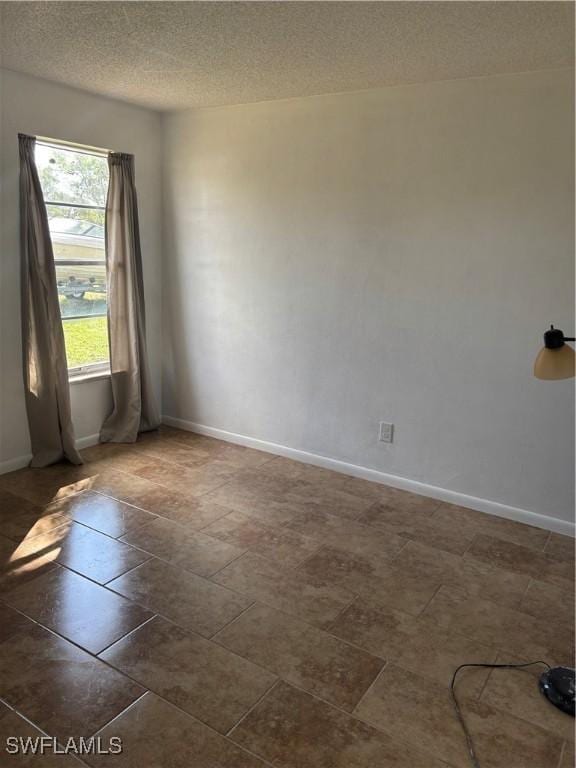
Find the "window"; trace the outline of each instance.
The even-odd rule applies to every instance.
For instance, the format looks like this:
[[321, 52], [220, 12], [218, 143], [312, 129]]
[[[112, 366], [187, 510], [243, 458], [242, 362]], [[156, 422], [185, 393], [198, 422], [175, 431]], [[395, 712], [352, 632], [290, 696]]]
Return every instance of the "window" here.
[[77, 149], [58, 146], [38, 141], [36, 147], [36, 161], [45, 200], [54, 254], [60, 309], [64, 332], [69, 373], [70, 377], [109, 370], [105, 249], [104, 240], [105, 203], [108, 184], [108, 167], [105, 155]]

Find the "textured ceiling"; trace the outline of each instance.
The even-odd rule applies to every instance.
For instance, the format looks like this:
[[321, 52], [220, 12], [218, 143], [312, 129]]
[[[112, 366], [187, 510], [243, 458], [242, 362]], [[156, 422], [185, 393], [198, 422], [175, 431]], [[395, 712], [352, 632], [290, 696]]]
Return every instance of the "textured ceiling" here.
[[353, 90], [383, 86], [569, 66], [573, 63], [574, 5], [569, 2], [1, 2], [1, 42], [2, 66], [161, 110], [231, 104]]

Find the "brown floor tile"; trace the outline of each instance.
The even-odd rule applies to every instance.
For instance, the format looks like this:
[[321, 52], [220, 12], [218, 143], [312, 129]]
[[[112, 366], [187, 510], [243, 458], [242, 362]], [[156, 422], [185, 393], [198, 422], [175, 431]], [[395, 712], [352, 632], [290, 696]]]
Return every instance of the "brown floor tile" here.
[[432, 514], [439, 506], [441, 502], [433, 498], [384, 485], [378, 485], [378, 501], [375, 506], [381, 509], [384, 513], [384, 509], [402, 511], [410, 515], [420, 513], [428, 515]]
[[373, 504], [359, 519], [362, 523], [378, 528], [382, 528], [385, 532], [389, 531], [401, 534], [405, 527], [417, 523], [424, 523], [430, 520], [438, 506], [438, 502], [429, 498], [401, 491], [395, 491], [395, 495], [391, 495], [390, 500]]
[[0, 476], [0, 488], [42, 506], [46, 505], [58, 499], [85, 489], [91, 484], [86, 478], [86, 472], [85, 467], [62, 463], [46, 468], [28, 468], [5, 474]]
[[[109, 470], [120, 471], [131, 474], [136, 474], [142, 469], [150, 464], [150, 458], [141, 451], [138, 443], [129, 445], [105, 443], [97, 445], [83, 451], [82, 456], [85, 462], [85, 468], [96, 473]], [[170, 466], [169, 462], [156, 456], [156, 462], [163, 466]]]
[[[217, 460], [241, 468], [258, 468], [266, 464], [274, 458], [272, 454], [257, 450], [232, 444], [209, 438], [206, 438], [202, 444], [200, 450], [208, 454], [208, 460], [213, 461]], [[192, 445], [193, 449], [197, 450], [193, 443]]]
[[93, 653], [97, 653], [154, 615], [143, 608], [65, 568], [58, 567], [48, 573], [5, 594], [3, 598], [7, 603], [41, 624]]
[[351, 478], [327, 469], [298, 461], [284, 457], [271, 455], [271, 460], [263, 467], [263, 471], [272, 476], [301, 481], [317, 485], [323, 484], [338, 488], [338, 483]]
[[101, 658], [148, 688], [222, 733], [226, 733], [272, 685], [276, 679], [274, 675], [212, 642], [178, 627], [158, 617], [149, 622], [101, 654]]
[[95, 768], [264, 768], [262, 762], [192, 717], [151, 693], [148, 693], [97, 734], [106, 740], [116, 735], [122, 739], [122, 754], [90, 757], [86, 761]]
[[202, 576], [210, 576], [244, 553], [245, 549], [231, 545], [168, 520], [158, 519], [144, 527], [126, 534], [121, 540], [141, 549], [173, 564]]
[[187, 431], [164, 424], [161, 424], [158, 429], [147, 432], [140, 433], [138, 437], [138, 444], [142, 444], [161, 441], [160, 442], [168, 440], [179, 440], [197, 437], [196, 433], [192, 433]]
[[149, 559], [148, 555], [125, 544], [78, 523], [69, 522], [45, 534], [23, 542], [15, 550], [12, 558], [19, 560], [32, 561], [36, 558], [52, 555], [52, 560], [102, 584]]
[[0, 644], [8, 639], [13, 635], [19, 632], [24, 631], [33, 626], [33, 622], [21, 614], [4, 604], [0, 602]]
[[563, 560], [557, 560], [544, 553], [537, 552], [527, 547], [482, 534], [475, 537], [466, 555], [475, 559], [512, 571], [525, 574], [537, 579], [563, 586], [574, 583], [574, 570], [572, 564]]
[[290, 494], [294, 492], [297, 483], [287, 478], [272, 476], [261, 470], [257, 471], [243, 471], [233, 480], [205, 496], [203, 500], [212, 502], [260, 519], [265, 523], [281, 525], [290, 520], [298, 513], [298, 508], [292, 504]]
[[325, 485], [316, 485], [292, 478], [275, 475], [266, 471], [267, 464], [261, 469], [241, 472], [233, 482], [215, 492], [211, 497], [216, 501], [232, 508], [260, 518], [266, 522], [281, 523], [288, 521], [296, 514], [304, 514], [308, 512], [328, 513], [334, 516], [346, 519], [354, 519], [371, 505], [371, 501]]
[[384, 662], [288, 615], [280, 613], [266, 606], [255, 605], [216, 635], [215, 641], [244, 657], [277, 674], [286, 680], [344, 709], [351, 711], [382, 668]]
[[[452, 674], [459, 663], [543, 658], [553, 664], [572, 664], [574, 647], [574, 541], [562, 536], [339, 473], [164, 426], [129, 445], [101, 444], [83, 452], [86, 464], [22, 470], [0, 476], [0, 597], [0, 666], [0, 699], [14, 700], [21, 715], [0, 711], [0, 742], [3, 723], [17, 729], [22, 715], [55, 736], [120, 733], [126, 743], [122, 755], [87, 759], [96, 768], [255, 768], [266, 765], [290, 768], [469, 768], [465, 742], [447, 693]], [[573, 768], [574, 752], [562, 715], [541, 698], [535, 687], [538, 669], [530, 674], [473, 668], [458, 675], [457, 691], [484, 768]], [[145, 689], [79, 647], [117, 656], [117, 663], [159, 692], [139, 698]], [[34, 758], [34, 765], [56, 768], [50, 757]], [[211, 723], [231, 736], [225, 737], [199, 720]]]
[[359, 522], [387, 533], [389, 532], [398, 535], [402, 535], [408, 530], [412, 530], [412, 527], [426, 522], [430, 520], [436, 507], [435, 505], [430, 505], [427, 509], [424, 504], [420, 509], [417, 505], [413, 509], [386, 503], [378, 503], [374, 504], [364, 513], [358, 518]]
[[519, 607], [520, 610], [533, 616], [563, 625], [567, 624], [573, 627], [575, 619], [574, 588], [568, 588], [564, 589], [545, 582], [531, 580]]
[[156, 459], [173, 465], [176, 464], [188, 467], [194, 467], [206, 462], [210, 457], [208, 452], [193, 448], [178, 440], [171, 439], [169, 440], [159, 440], [152, 442], [139, 444], [139, 452], [142, 459], [146, 460], [149, 466]]
[[306, 561], [297, 571], [302, 574], [312, 583], [322, 586], [337, 585], [356, 595], [362, 596], [379, 603], [397, 608], [411, 614], [419, 615], [441, 584], [406, 572], [402, 572], [387, 565], [385, 557], [381, 557], [381, 563], [375, 556], [367, 557], [352, 554], [336, 548], [326, 546]]
[[489, 601], [476, 598], [471, 598], [461, 591], [447, 587], [441, 587], [425, 610], [424, 614], [446, 628], [505, 651], [532, 658], [543, 658], [554, 663], [564, 663], [572, 656], [573, 636], [572, 631], [558, 632], [558, 626], [513, 609], [501, 606]]
[[391, 737], [303, 692], [292, 687], [286, 683], [280, 681], [230, 734], [231, 739], [276, 766], [283, 768], [373, 768], [442, 768], [446, 765], [430, 754], [420, 752], [406, 741]]
[[573, 564], [575, 559], [575, 538], [554, 533], [551, 533], [548, 542], [544, 548], [544, 552], [551, 557], [567, 561]]
[[247, 608], [253, 601], [212, 582], [154, 558], [106, 585], [111, 589], [182, 626], [206, 637], [210, 637]]
[[[405, 668], [449, 687], [455, 669], [462, 663], [488, 663], [496, 661], [497, 652], [493, 648], [444, 629], [429, 620], [414, 617], [396, 610], [383, 608], [359, 599], [344, 611], [327, 630], [333, 634], [368, 650]], [[479, 695], [488, 676], [487, 670], [472, 669], [459, 673], [459, 690], [473, 698]]]
[[[142, 477], [106, 467], [102, 468], [94, 467], [94, 469], [86, 466], [88, 489], [141, 508], [145, 508], [137, 502], [142, 498], [162, 487]], [[146, 511], [154, 512], [156, 511], [145, 507]]]
[[208, 464], [203, 464], [196, 467], [185, 467], [178, 465], [166, 463], [162, 465], [155, 461], [137, 471], [137, 475], [145, 479], [166, 487], [170, 490], [174, 490], [195, 496], [200, 496], [232, 480], [238, 471], [237, 467], [221, 462], [214, 461]]
[[0, 475], [0, 525], [4, 528], [6, 522], [10, 522], [13, 515], [19, 513], [34, 512], [38, 512], [38, 505], [1, 487], [2, 478], [5, 477]]
[[316, 512], [310, 512], [295, 517], [287, 524], [287, 528], [301, 534], [317, 540], [322, 543], [356, 554], [376, 557], [379, 561], [383, 558], [393, 556], [399, 553], [406, 543], [404, 539], [391, 533], [387, 534], [382, 534], [367, 526], [355, 521], [342, 519], [331, 514]]
[[253, 517], [234, 511], [205, 527], [202, 532], [216, 538], [239, 547], [253, 551], [260, 555], [276, 561], [286, 566], [296, 566], [319, 548], [320, 544], [316, 541], [294, 532], [278, 526], [269, 525]]
[[60, 502], [57, 502], [46, 509], [56, 511], [71, 518], [76, 521], [107, 535], [116, 538], [151, 522], [155, 519], [154, 515], [113, 498], [91, 491], [87, 491], [73, 496]]
[[482, 533], [528, 547], [541, 552], [549, 537], [549, 531], [539, 528], [452, 504], [441, 503], [433, 517], [433, 522], [461, 529], [471, 536]]
[[558, 768], [575, 768], [576, 764], [575, 750], [573, 742], [564, 742], [563, 748], [562, 757]]
[[152, 456], [157, 456], [162, 459], [186, 466], [192, 466], [213, 461], [221, 461], [239, 468], [253, 468], [258, 467], [272, 460], [274, 456], [270, 454], [198, 435], [194, 435], [190, 438], [182, 438], [166, 440], [141, 446], [142, 452]]
[[110, 442], [97, 444], [81, 450], [81, 455], [86, 465], [91, 465], [100, 462], [107, 462], [112, 461], [120, 457], [127, 456], [141, 455], [142, 445], [140, 441], [131, 444], [121, 443], [114, 443]]
[[66, 522], [66, 518], [59, 510], [48, 507], [42, 507], [8, 492], [0, 490], [0, 529], [4, 536], [18, 542], [46, 532]]
[[[448, 691], [443, 686], [394, 665], [388, 665], [357, 708], [357, 714], [371, 724], [389, 733], [402, 733], [408, 742], [417, 744], [429, 754], [434, 755], [459, 768], [469, 764], [465, 739], [460, 725], [454, 713]], [[471, 732], [480, 763], [491, 768], [524, 768], [546, 768], [557, 763], [560, 757], [561, 741], [542, 729], [480, 703], [459, 699], [466, 721]]]
[[324, 486], [316, 486], [307, 483], [299, 484], [292, 490], [287, 499], [291, 505], [299, 514], [314, 513], [327, 514], [343, 519], [355, 520], [371, 506], [371, 501], [343, 491]]
[[229, 513], [230, 509], [202, 499], [176, 492], [152, 483], [147, 483], [148, 489], [141, 493], [133, 493], [131, 501], [134, 505], [153, 514], [195, 529], [200, 529]]
[[333, 620], [339, 612], [351, 602], [353, 595], [347, 591], [334, 586], [315, 586], [297, 571], [290, 571], [252, 553], [247, 553], [213, 577], [214, 581], [258, 601], [321, 626], [324, 622]]
[[390, 565], [401, 573], [409, 573], [424, 580], [454, 587], [464, 591], [471, 596], [476, 596], [491, 600], [499, 604], [518, 607], [530, 581], [530, 576], [505, 570], [472, 558], [465, 558], [427, 546], [419, 542], [409, 541]]
[[22, 544], [15, 542], [0, 535], [0, 594], [19, 585], [29, 581], [44, 573], [48, 572], [55, 567], [56, 550], [54, 548], [28, 553], [25, 557], [21, 550]]
[[432, 520], [437, 503], [428, 506], [424, 503], [412, 510], [399, 509], [389, 505], [376, 504], [360, 517], [358, 521], [380, 532], [384, 535], [394, 535], [407, 539], [421, 542], [431, 547], [458, 555], [464, 554], [473, 539], [471, 534], [453, 525]]
[[[60, 755], [50, 752], [33, 754], [29, 748], [27, 755], [23, 751], [28, 745], [28, 740], [42, 737], [44, 734], [13, 710], [0, 702], [0, 742], [2, 753], [2, 766], [6, 768], [12, 766], [19, 768], [81, 768], [82, 764], [72, 755]], [[16, 754], [12, 754], [7, 751], [13, 747], [13, 739], [17, 739], [17, 745], [21, 750]]]
[[38, 625], [35, 625], [24, 632], [16, 633], [0, 645], [0, 696], [10, 705], [22, 712], [43, 731], [60, 739], [66, 739], [70, 736], [89, 736], [118, 714], [144, 692], [142, 688], [91, 655]]
[[282, 457], [276, 457], [262, 468], [262, 472], [279, 477], [283, 477], [307, 483], [317, 488], [324, 486], [367, 500], [373, 503], [385, 499], [388, 492], [396, 490], [384, 485], [329, 470]]
[[[574, 741], [574, 719], [550, 704], [540, 691], [538, 685], [539, 678], [546, 669], [545, 665], [536, 665], [522, 669], [495, 669], [491, 671], [490, 676], [481, 697], [481, 701], [495, 708], [509, 713], [521, 719], [545, 729], [561, 739]], [[502, 653], [498, 655], [497, 663], [522, 663], [533, 660], [514, 657]]]

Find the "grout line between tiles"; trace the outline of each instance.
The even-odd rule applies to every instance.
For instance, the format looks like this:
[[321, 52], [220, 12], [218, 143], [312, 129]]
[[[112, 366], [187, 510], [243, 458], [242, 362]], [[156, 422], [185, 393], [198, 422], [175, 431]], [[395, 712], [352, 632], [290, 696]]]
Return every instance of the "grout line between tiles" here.
[[232, 619], [219, 629], [212, 635], [208, 639], [221, 645], [217, 640], [217, 636], [222, 632], [228, 628], [243, 616], [255, 606], [258, 604], [256, 600], [246, 608], [240, 612], [237, 616]]
[[[216, 576], [240, 559], [250, 552], [252, 550], [247, 549], [233, 559], [227, 563], [222, 567], [208, 576], [203, 577], [210, 581]], [[213, 583], [218, 583], [217, 581]], [[218, 586], [223, 586], [222, 584]]]
[[159, 614], [153, 613], [153, 615], [146, 619], [138, 625], [127, 632], [123, 635], [117, 638], [111, 642], [106, 646], [99, 650], [94, 654], [98, 658], [100, 658], [100, 655], [107, 651], [119, 642], [125, 640], [130, 636], [136, 632], [141, 629], [147, 624], [159, 617]]
[[[490, 668], [488, 672], [480, 689], [476, 697], [476, 701], [480, 702], [488, 684], [495, 670], [494, 668]], [[501, 651], [498, 647], [496, 650], [496, 656], [493, 663], [498, 663], [500, 654], [501, 654]]]
[[322, 552], [326, 549], [326, 545], [320, 542], [318, 548], [312, 553], [308, 555], [299, 563], [293, 568], [293, 572], [299, 572], [308, 561]]
[[419, 612], [416, 616], [416, 618], [423, 616], [426, 610], [432, 602], [442, 587], [447, 585], [442, 582], [440, 582], [435, 590], [426, 603]]
[[[356, 644], [344, 639], [340, 638], [336, 635], [331, 632], [331, 628], [333, 627], [334, 623], [338, 621], [342, 615], [352, 607], [357, 601], [363, 599], [358, 595], [354, 594], [352, 600], [338, 612], [336, 616], [332, 619], [326, 627], [322, 627], [322, 630], [331, 636], [336, 637], [347, 644], [353, 647], [359, 648], [361, 647], [356, 645]], [[366, 651], [370, 654], [372, 652]], [[377, 656], [377, 654], [371, 654]]]
[[388, 667], [391, 662], [385, 660], [385, 663], [369, 686], [359, 699], [352, 710], [351, 714], [355, 716], [359, 719], [361, 719], [358, 714], [357, 711], [361, 704], [368, 695], [372, 690], [381, 676]]
[[262, 701], [268, 694], [272, 692], [275, 687], [279, 684], [282, 678], [278, 677], [266, 691], [257, 700], [225, 734], [226, 738], [230, 738], [230, 736], [236, 728], [238, 728], [240, 725], [248, 716]]
[[108, 721], [104, 723], [104, 724], [97, 728], [97, 730], [91, 733], [89, 738], [94, 737], [117, 720], [119, 718], [132, 708], [146, 696], [152, 693], [147, 689], [145, 689], [144, 692], [131, 702], [128, 706], [123, 709]]
[[123, 577], [132, 571], [144, 565], [154, 559], [158, 559], [154, 555], [150, 555], [147, 559], [142, 562], [128, 568], [120, 573], [109, 579], [101, 585], [106, 587], [112, 582], [119, 578]]
[[563, 740], [558, 762], [555, 768], [561, 768], [563, 762], [564, 754], [566, 750], [567, 745], [567, 741]]
[[531, 585], [535, 581], [539, 581], [530, 576], [529, 577], [526, 586], [523, 591], [522, 595], [518, 601], [516, 610], [521, 611], [521, 607]]

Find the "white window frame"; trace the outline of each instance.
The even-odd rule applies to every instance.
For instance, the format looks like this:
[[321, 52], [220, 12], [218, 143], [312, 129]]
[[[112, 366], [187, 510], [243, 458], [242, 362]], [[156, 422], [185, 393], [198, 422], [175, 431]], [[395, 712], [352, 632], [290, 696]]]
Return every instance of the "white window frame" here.
[[[68, 367], [68, 378], [71, 383], [90, 378], [105, 378], [111, 375], [110, 357], [108, 360], [74, 367]], [[36, 144], [60, 150], [65, 150], [93, 156], [106, 157], [109, 151], [52, 139], [38, 137]], [[82, 208], [93, 210], [105, 210], [105, 206], [92, 205], [45, 200], [45, 207], [52, 206]], [[107, 312], [87, 315], [80, 315], [72, 317], [61, 317], [61, 323], [89, 318], [107, 316]], [[54, 266], [71, 264], [74, 260], [58, 259], [54, 258]], [[92, 260], [81, 261], [84, 266], [100, 265], [102, 261]]]

